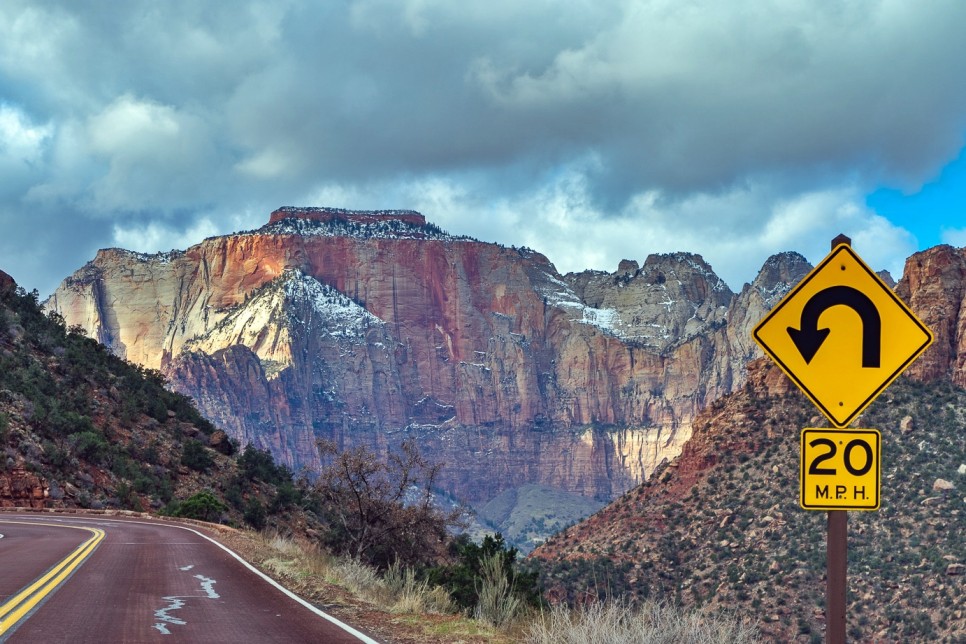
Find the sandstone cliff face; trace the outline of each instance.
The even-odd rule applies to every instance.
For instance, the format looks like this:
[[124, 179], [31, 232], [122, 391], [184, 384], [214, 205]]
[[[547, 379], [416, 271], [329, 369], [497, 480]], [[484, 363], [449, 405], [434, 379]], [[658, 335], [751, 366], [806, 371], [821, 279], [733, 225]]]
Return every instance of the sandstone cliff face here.
[[910, 367], [906, 373], [914, 378], [928, 382], [948, 378], [959, 387], [966, 386], [966, 303], [966, 249], [957, 249], [947, 245], [941, 245], [915, 254], [906, 260], [903, 276], [896, 288], [897, 294], [933, 332], [936, 341]]
[[165, 372], [174, 388], [194, 397], [205, 414], [235, 437], [268, 448], [293, 468], [318, 465], [314, 441], [319, 436], [385, 450], [408, 437], [417, 437], [424, 452], [446, 462], [442, 482], [457, 498], [483, 503], [508, 488], [536, 483], [607, 500], [643, 479], [660, 462], [677, 454], [690, 434], [691, 421], [700, 407], [743, 382], [743, 363], [754, 354], [749, 329], [806, 266], [800, 256], [778, 256], [736, 297], [695, 254], [649, 256], [642, 267], [627, 260], [614, 275], [594, 271], [562, 277], [541, 254], [447, 235], [411, 211], [362, 213], [327, 209], [281, 209], [259, 230], [208, 239], [182, 252], [147, 255], [108, 249], [64, 282], [46, 304], [126, 358]]
[[808, 274], [812, 267], [802, 255], [794, 252], [785, 252], [774, 255], [767, 260], [751, 284], [745, 284], [742, 290], [732, 301], [723, 326], [718, 329], [714, 338], [714, 344], [719, 348], [720, 358], [711, 365], [708, 380], [714, 387], [714, 399], [733, 391], [745, 383], [747, 375], [747, 366], [751, 361], [764, 355], [752, 337], [753, 329], [785, 294]]

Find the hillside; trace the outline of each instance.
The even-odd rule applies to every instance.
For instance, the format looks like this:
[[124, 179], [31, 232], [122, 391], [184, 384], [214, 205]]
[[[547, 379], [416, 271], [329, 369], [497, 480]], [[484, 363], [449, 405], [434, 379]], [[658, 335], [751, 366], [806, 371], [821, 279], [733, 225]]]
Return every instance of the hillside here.
[[43, 314], [35, 294], [23, 291], [5, 274], [0, 271], [0, 442], [4, 449], [0, 464], [0, 507], [75, 508], [162, 511], [243, 525], [282, 519], [266, 512], [278, 497], [278, 486], [291, 481], [290, 475], [276, 467], [268, 455], [252, 450], [240, 455], [227, 435], [201, 416], [188, 397], [167, 390], [160, 373], [119, 360], [102, 345], [67, 327], [59, 316]]
[[[761, 632], [783, 641], [821, 641], [824, 608], [825, 512], [806, 512], [798, 506], [798, 441], [801, 428], [827, 426], [811, 405], [779, 370], [761, 359], [752, 364], [748, 384], [741, 390], [714, 403], [696, 419], [694, 434], [682, 454], [645, 483], [580, 524], [556, 535], [530, 557], [539, 563], [552, 598], [580, 602], [588, 596], [664, 597], [685, 605], [710, 605], [761, 618]], [[882, 507], [878, 512], [849, 512], [848, 633], [853, 641], [960, 641], [966, 630], [966, 574], [966, 392], [944, 381], [925, 385], [902, 377], [854, 425], [881, 430], [883, 443]]]

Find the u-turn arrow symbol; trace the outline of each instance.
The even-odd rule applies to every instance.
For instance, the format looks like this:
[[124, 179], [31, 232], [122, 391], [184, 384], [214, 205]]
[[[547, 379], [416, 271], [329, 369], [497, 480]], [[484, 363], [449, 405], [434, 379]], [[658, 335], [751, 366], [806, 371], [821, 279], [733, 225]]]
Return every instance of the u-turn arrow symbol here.
[[881, 345], [881, 319], [878, 311], [871, 299], [862, 292], [849, 286], [840, 285], [827, 288], [813, 295], [803, 307], [801, 319], [801, 330], [788, 326], [787, 331], [806, 363], [810, 363], [830, 333], [830, 328], [819, 329], [818, 324], [821, 313], [836, 305], [845, 305], [852, 309], [860, 316], [862, 323], [862, 368], [876, 368], [880, 367]]

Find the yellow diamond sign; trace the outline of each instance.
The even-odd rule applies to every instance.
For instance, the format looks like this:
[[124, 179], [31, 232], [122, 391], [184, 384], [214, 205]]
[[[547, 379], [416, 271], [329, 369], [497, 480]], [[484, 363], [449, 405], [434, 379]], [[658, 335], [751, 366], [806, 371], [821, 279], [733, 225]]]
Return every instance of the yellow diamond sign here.
[[840, 244], [771, 310], [753, 331], [754, 339], [837, 428], [846, 427], [903, 371], [933, 342], [933, 334], [847, 244]]

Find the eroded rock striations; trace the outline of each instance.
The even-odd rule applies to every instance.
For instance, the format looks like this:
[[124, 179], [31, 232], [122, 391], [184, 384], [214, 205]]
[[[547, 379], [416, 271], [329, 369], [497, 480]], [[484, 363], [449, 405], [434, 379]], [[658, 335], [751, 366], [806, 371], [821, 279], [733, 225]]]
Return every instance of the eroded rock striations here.
[[929, 382], [947, 378], [960, 387], [966, 386], [966, 249], [940, 245], [915, 254], [906, 260], [903, 276], [896, 288], [897, 295], [907, 303], [921, 320], [931, 329], [935, 337], [933, 345], [918, 359], [910, 367], [906, 373], [917, 379]]
[[122, 357], [163, 371], [175, 389], [192, 396], [211, 420], [245, 443], [266, 447], [293, 468], [318, 466], [315, 439], [325, 436], [346, 445], [365, 444], [382, 451], [409, 437], [417, 438], [424, 453], [447, 462], [442, 483], [459, 499], [482, 504], [507, 489], [534, 483], [604, 500], [623, 492], [681, 449], [698, 409], [744, 382], [744, 364], [759, 352], [750, 339], [750, 328], [809, 268], [803, 257], [791, 253], [772, 257], [754, 282], [735, 295], [699, 256], [681, 253], [649, 256], [642, 266], [625, 259], [616, 273], [586, 272], [561, 276], [542, 254], [448, 235], [413, 211], [350, 211], [321, 208], [282, 208], [261, 229], [207, 239], [185, 251], [148, 255], [110, 248], [65, 280], [46, 303], [71, 325], [79, 325]]

